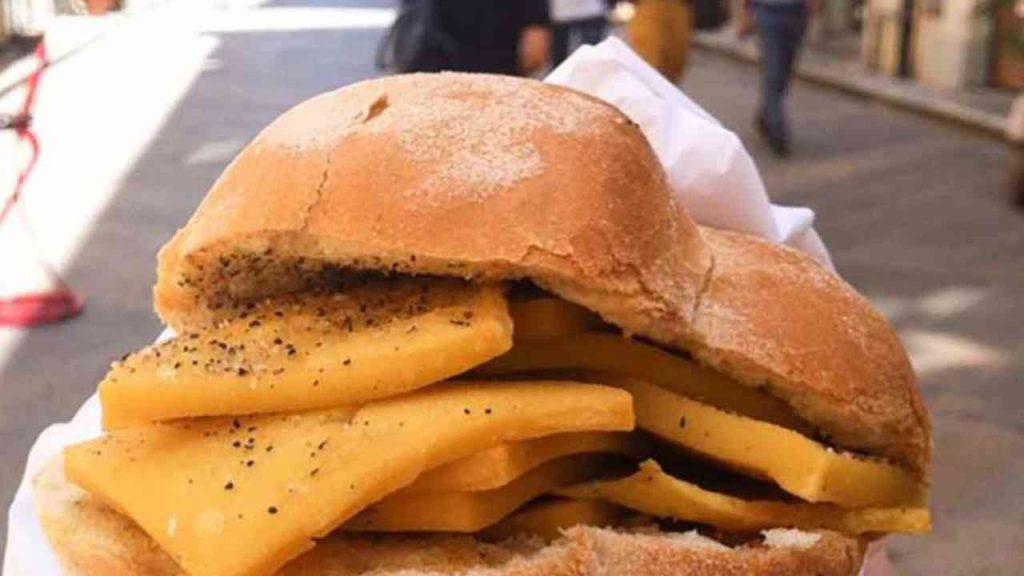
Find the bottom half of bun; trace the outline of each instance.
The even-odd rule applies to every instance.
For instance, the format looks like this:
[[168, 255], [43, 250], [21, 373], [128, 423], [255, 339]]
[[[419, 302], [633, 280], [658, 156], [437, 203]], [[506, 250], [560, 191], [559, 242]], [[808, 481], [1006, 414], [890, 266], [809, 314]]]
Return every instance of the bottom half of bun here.
[[[864, 558], [864, 543], [832, 532], [808, 532], [784, 529], [770, 530], [744, 544], [729, 546], [693, 532], [672, 532], [650, 527], [620, 530], [579, 525], [564, 531], [558, 540], [547, 542], [535, 537], [518, 537], [498, 542], [483, 542], [470, 535], [442, 534], [339, 534], [326, 537], [311, 551], [284, 566], [275, 576], [433, 576], [437, 575], [510, 576], [803, 576], [856, 576]], [[34, 493], [35, 507], [49, 541], [59, 557], [67, 576], [187, 576], [136, 524], [66, 479], [59, 458], [35, 478]]]

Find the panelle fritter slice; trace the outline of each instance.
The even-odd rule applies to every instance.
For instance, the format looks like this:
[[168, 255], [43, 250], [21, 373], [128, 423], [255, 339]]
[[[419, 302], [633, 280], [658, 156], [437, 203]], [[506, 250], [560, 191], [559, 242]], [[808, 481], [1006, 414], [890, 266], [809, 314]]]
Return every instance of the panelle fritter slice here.
[[384, 532], [420, 532], [429, 531], [470, 533], [479, 531], [498, 522], [531, 500], [560, 488], [594, 478], [607, 471], [612, 462], [607, 455], [585, 454], [566, 457], [550, 462], [530, 471], [502, 487], [484, 491], [433, 493], [409, 493], [402, 491], [372, 506], [344, 526], [344, 530]]
[[624, 378], [615, 382], [633, 395], [638, 426], [660, 437], [748, 475], [771, 480], [788, 492], [810, 502], [828, 502], [847, 507], [863, 507], [924, 506], [927, 488], [905, 470], [888, 462], [838, 451], [789, 429], [720, 410], [640, 380]]
[[70, 447], [65, 452], [66, 475], [73, 481], [133, 519], [192, 576], [263, 576], [312, 547], [314, 538], [321, 537], [368, 506], [411, 484], [423, 471], [507, 441], [515, 441], [562, 432], [592, 430], [630, 430], [633, 426], [632, 401], [627, 393], [610, 387], [561, 382], [464, 383], [440, 385], [406, 395], [372, 402], [355, 411], [333, 410], [287, 415], [203, 419], [116, 430], [99, 439]]
[[791, 527], [805, 529], [827, 529], [849, 534], [882, 533], [926, 533], [930, 528], [930, 514], [926, 507], [846, 509], [834, 505], [774, 500], [748, 500], [708, 490], [665, 473], [654, 461], [648, 460], [642, 464], [639, 472], [623, 479], [611, 481], [600, 481], [560, 490], [558, 494], [576, 498], [601, 498], [629, 508], [656, 516], [691, 522], [705, 523], [725, 530], [742, 531], [754, 531], [777, 527]]
[[643, 452], [643, 443], [638, 438], [622, 433], [596, 432], [559, 434], [525, 441], [505, 443], [427, 472], [403, 492], [466, 492], [491, 490], [505, 485], [538, 466], [564, 456], [587, 453], [607, 453], [630, 454]]
[[515, 339], [519, 341], [544, 340], [565, 337], [602, 328], [602, 321], [597, 315], [583, 307], [555, 297], [536, 297], [538, 298], [518, 299], [513, 298], [510, 302], [510, 310], [515, 326]]
[[719, 373], [700, 366], [684, 358], [644, 343], [614, 334], [594, 333], [583, 333], [567, 337], [548, 340], [518, 342], [509, 352], [478, 368], [476, 372], [483, 377], [545, 371], [567, 371], [579, 370], [607, 372], [641, 378], [711, 405], [798, 430], [807, 430], [808, 426], [785, 402], [751, 387], [742, 385]]
[[208, 330], [184, 335], [138, 352], [115, 364], [99, 388], [106, 428], [186, 417], [283, 412], [347, 406], [402, 393], [457, 375], [508, 350], [512, 342], [512, 327], [505, 298], [499, 286], [476, 286], [460, 282], [392, 281], [388, 283], [372, 282], [343, 293], [295, 296], [269, 300], [241, 308], [234, 318]]
[[561, 537], [561, 531], [578, 525], [602, 527], [618, 526], [627, 521], [632, 513], [628, 510], [600, 499], [584, 499], [550, 498], [532, 503], [485, 530], [482, 534], [483, 539], [496, 541], [519, 536], [538, 536], [550, 541]]

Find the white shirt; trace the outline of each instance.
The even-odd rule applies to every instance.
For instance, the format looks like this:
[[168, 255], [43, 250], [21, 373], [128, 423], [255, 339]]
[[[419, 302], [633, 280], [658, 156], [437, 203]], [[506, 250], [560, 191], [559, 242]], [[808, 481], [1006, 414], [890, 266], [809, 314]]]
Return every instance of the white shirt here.
[[603, 16], [606, 11], [604, 0], [549, 0], [550, 17], [552, 22], [560, 23]]

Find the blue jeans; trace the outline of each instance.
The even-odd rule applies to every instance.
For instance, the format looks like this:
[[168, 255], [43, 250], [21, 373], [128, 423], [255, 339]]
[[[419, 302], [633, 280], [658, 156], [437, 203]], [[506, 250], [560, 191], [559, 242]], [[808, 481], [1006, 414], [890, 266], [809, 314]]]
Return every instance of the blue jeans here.
[[570, 53], [583, 44], [596, 44], [602, 41], [607, 33], [607, 24], [606, 17], [601, 17], [584, 19], [570, 22], [558, 23], [554, 25], [551, 53], [551, 64], [554, 68], [567, 58]]
[[785, 134], [788, 127], [784, 107], [784, 100], [795, 61], [800, 48], [807, 21], [807, 14], [804, 4], [763, 4], [754, 2], [753, 6], [761, 47], [761, 119], [769, 130]]

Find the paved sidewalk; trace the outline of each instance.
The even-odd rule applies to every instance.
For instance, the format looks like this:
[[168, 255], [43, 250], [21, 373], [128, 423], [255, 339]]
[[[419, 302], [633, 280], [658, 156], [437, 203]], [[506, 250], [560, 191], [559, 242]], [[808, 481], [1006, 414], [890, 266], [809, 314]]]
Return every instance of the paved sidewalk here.
[[[991, 89], [969, 89], [961, 91], [944, 91], [928, 87], [911, 81], [890, 77], [870, 71], [853, 56], [829, 53], [827, 44], [819, 47], [809, 47], [801, 53], [796, 76], [805, 80], [853, 95], [883, 102], [892, 106], [956, 124], [1004, 140], [1005, 119], [1014, 96], [1013, 92]], [[755, 37], [738, 39], [732, 29], [727, 27], [721, 31], [696, 34], [694, 41], [696, 46], [748, 62], [756, 62], [760, 56]]]

